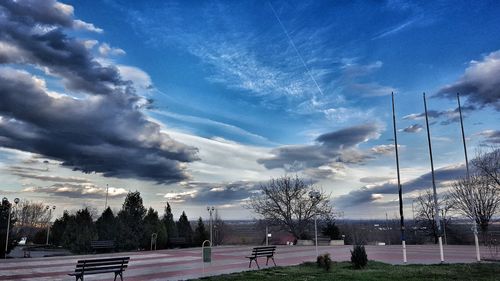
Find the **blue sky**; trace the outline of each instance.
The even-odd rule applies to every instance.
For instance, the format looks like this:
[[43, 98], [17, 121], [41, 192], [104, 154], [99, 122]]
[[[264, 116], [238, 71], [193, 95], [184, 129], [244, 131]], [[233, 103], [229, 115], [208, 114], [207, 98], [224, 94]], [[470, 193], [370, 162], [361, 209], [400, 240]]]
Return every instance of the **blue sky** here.
[[[22, 4], [9, 1], [0, 1], [3, 34], [0, 38], [0, 77], [10, 86], [0, 90], [5, 106], [1, 109], [0, 149], [2, 190], [6, 195], [60, 204], [59, 211], [87, 206], [102, 210], [106, 183], [113, 188], [111, 206], [118, 209], [127, 190], [140, 190], [147, 204], [161, 210], [167, 200], [180, 212], [185, 209], [190, 217], [204, 216], [206, 204], [216, 205], [227, 218], [252, 218], [253, 214], [241, 207], [261, 182], [287, 174], [303, 176], [331, 194], [334, 206], [347, 217], [377, 218], [397, 213], [390, 93], [395, 93], [403, 184], [407, 203], [420, 192], [430, 187], [428, 154], [424, 121], [419, 114], [423, 112], [422, 92], [427, 92], [434, 154], [440, 190], [444, 192], [451, 180], [463, 174], [463, 151], [457, 119], [455, 92], [461, 92], [464, 109], [467, 140], [471, 155], [480, 147], [500, 144], [500, 22], [498, 1], [238, 1], [105, 1], [34, 1]], [[34, 91], [23, 100], [16, 99], [18, 88], [27, 86]]]

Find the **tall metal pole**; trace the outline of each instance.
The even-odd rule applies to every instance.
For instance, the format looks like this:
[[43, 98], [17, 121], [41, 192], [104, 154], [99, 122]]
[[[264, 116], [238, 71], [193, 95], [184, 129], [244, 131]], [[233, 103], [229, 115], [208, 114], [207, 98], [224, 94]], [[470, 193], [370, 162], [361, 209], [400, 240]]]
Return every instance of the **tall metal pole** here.
[[213, 229], [213, 224], [212, 213], [214, 212], [215, 208], [214, 206], [209, 207], [208, 205], [207, 210], [209, 213], [209, 219], [210, 235], [210, 244], [212, 247], [213, 243], [213, 232], [212, 227]]
[[405, 232], [404, 217], [403, 210], [402, 187], [400, 177], [399, 157], [398, 150], [398, 144], [397, 140], [395, 111], [394, 98], [394, 93], [391, 93], [392, 99], [393, 126], [394, 136], [395, 153], [396, 157], [397, 173], [398, 187], [399, 201], [400, 223], [401, 237], [403, 252], [403, 260], [405, 264], [407, 261], [406, 249]]
[[431, 166], [432, 183], [435, 208], [435, 221], [437, 229], [438, 235], [438, 240], [440, 252], [440, 258], [441, 262], [444, 262], [444, 257], [441, 231], [441, 227], [439, 210], [436, 187], [435, 182], [435, 177], [433, 161], [431, 141], [430, 132], [429, 127], [428, 116], [425, 93], [423, 93], [424, 106], [425, 112], [426, 127], [427, 131], [428, 143]]
[[6, 239], [5, 246], [4, 259], [8, 258], [7, 257], [8, 245], [8, 243], [10, 228], [11, 210], [11, 205], [12, 204], [8, 203], [9, 204], [8, 209], [8, 213], [7, 228]]
[[49, 210], [49, 219], [48, 223], [47, 230], [46, 245], [49, 245], [49, 238], [50, 228], [50, 224], [51, 214], [52, 210], [55, 210], [56, 206], [52, 206], [52, 208], [50, 208], [50, 206], [45, 207]]
[[471, 201], [473, 208], [474, 218], [472, 219], [473, 223], [473, 229], [472, 229], [474, 236], [476, 251], [476, 258], [478, 262], [481, 261], [479, 243], [478, 239], [477, 222], [476, 223], [477, 214], [476, 203], [474, 193], [471, 189], [470, 184], [470, 175], [469, 170], [467, 150], [464, 129], [463, 120], [459, 93], [457, 93], [457, 99], [460, 119], [461, 129], [465, 158], [466, 172], [467, 188], [470, 192], [471, 196]]

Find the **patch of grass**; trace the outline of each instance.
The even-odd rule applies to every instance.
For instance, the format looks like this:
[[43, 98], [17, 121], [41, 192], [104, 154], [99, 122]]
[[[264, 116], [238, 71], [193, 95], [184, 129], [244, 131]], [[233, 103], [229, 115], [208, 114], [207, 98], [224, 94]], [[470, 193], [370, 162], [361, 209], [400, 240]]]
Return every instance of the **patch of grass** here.
[[452, 264], [426, 265], [392, 265], [374, 261], [369, 261], [367, 266], [363, 269], [357, 271], [349, 262], [333, 263], [330, 273], [317, 267], [316, 263], [311, 262], [296, 266], [282, 267], [275, 267], [261, 270], [244, 272], [218, 276], [203, 278], [203, 280], [239, 280], [243, 281], [282, 280], [292, 281], [297, 280], [306, 281], [338, 280], [381, 281], [409, 281], [432, 280], [438, 281], [443, 280], [500, 280], [500, 264], [496, 263]]

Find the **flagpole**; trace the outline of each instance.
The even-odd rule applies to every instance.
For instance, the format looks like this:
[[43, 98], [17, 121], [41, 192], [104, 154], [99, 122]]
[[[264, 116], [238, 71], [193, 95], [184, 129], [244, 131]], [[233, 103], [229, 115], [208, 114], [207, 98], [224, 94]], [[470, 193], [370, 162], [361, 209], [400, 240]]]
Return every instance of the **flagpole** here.
[[473, 207], [474, 216], [473, 221], [473, 231], [475, 243], [476, 251], [476, 258], [478, 262], [481, 261], [479, 243], [478, 239], [477, 224], [476, 220], [477, 216], [477, 212], [475, 198], [474, 194], [470, 187], [470, 175], [469, 170], [467, 150], [464, 129], [463, 120], [459, 93], [457, 93], [457, 98], [460, 120], [462, 137], [465, 157], [466, 172], [467, 188], [471, 193], [471, 200]]
[[395, 153], [396, 157], [397, 175], [398, 184], [399, 200], [400, 221], [401, 237], [403, 252], [403, 259], [404, 263], [407, 263], [406, 246], [405, 235], [404, 216], [403, 211], [402, 188], [400, 181], [400, 172], [399, 161], [398, 148], [396, 123], [395, 112], [394, 97], [394, 93], [391, 93], [392, 99], [393, 126], [394, 132]]
[[432, 184], [433, 190], [433, 196], [435, 207], [435, 221], [437, 229], [439, 247], [440, 251], [440, 258], [441, 262], [444, 262], [444, 257], [442, 240], [441, 231], [441, 226], [439, 212], [439, 208], [438, 204], [436, 187], [435, 182], [435, 177], [433, 161], [431, 141], [430, 132], [429, 127], [428, 116], [425, 93], [423, 93], [424, 106], [425, 112], [425, 116], [427, 132], [428, 143], [429, 151], [431, 166]]

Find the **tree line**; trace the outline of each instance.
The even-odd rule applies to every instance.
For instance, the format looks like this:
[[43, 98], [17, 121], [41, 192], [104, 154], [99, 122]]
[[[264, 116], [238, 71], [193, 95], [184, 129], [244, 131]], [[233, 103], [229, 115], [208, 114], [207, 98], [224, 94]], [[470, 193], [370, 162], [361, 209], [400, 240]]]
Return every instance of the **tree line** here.
[[[150, 250], [152, 234], [156, 233], [156, 249], [175, 247], [201, 246], [203, 241], [209, 239], [209, 232], [200, 216], [194, 230], [184, 210], [179, 218], [175, 220], [169, 202], [164, 209], [164, 213], [161, 217], [153, 208], [145, 208], [140, 193], [137, 191], [128, 193], [120, 210], [115, 214], [110, 207], [106, 208], [95, 221], [93, 213], [89, 208], [84, 208], [72, 213], [65, 211], [62, 216], [56, 219], [50, 228], [49, 240], [50, 244], [63, 247], [74, 253], [92, 253], [91, 240], [109, 240], [114, 241], [114, 250], [118, 251], [141, 250]], [[28, 236], [31, 241], [37, 244], [46, 244], [47, 227], [51, 218], [48, 211], [44, 211], [43, 204], [25, 201], [17, 209], [12, 211], [8, 253], [22, 236]], [[5, 241], [8, 207], [0, 204], [0, 237]], [[216, 224], [223, 225], [222, 220], [216, 215]], [[5, 248], [5, 242], [1, 243], [1, 250]]]

